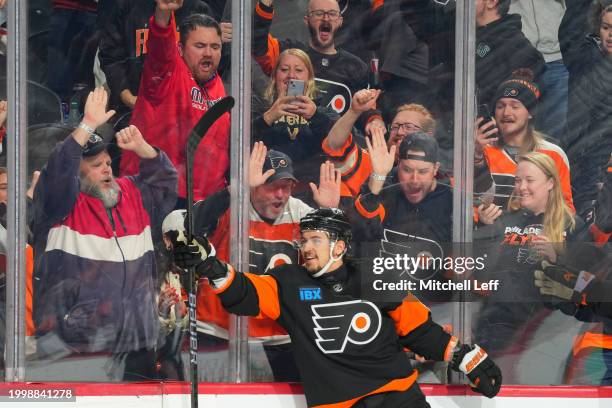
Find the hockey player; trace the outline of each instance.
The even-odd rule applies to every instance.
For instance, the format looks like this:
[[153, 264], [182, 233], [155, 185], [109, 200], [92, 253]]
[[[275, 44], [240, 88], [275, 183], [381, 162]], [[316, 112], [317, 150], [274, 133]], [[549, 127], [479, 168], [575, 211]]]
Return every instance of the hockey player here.
[[233, 267], [220, 261], [213, 256], [213, 249], [205, 237], [198, 236], [190, 245], [179, 245], [174, 249], [175, 262], [183, 268], [194, 266], [199, 277], [206, 277], [227, 310], [240, 315], [265, 316], [276, 320], [291, 336], [308, 406], [313, 407], [348, 407], [352, 406], [389, 407], [409, 406], [416, 408], [429, 406], [416, 382], [418, 373], [412, 368], [402, 347], [407, 347], [428, 359], [449, 361], [453, 369], [465, 373], [478, 391], [491, 398], [499, 392], [502, 379], [500, 370], [480, 347], [460, 344], [457, 339], [431, 320], [429, 310], [411, 295], [396, 303], [374, 302], [361, 297], [360, 274], [355, 265], [344, 260], [351, 243], [351, 226], [342, 210], [324, 208], [312, 212], [301, 219], [299, 249], [304, 262], [302, 266], [286, 264], [272, 269], [264, 275], [236, 272]]

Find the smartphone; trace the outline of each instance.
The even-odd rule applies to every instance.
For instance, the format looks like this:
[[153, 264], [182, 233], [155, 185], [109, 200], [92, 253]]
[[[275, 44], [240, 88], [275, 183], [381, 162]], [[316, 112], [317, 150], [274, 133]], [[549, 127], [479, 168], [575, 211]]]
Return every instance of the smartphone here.
[[477, 110], [477, 117], [483, 117], [484, 121], [481, 123], [487, 123], [494, 119], [493, 118], [491, 114], [491, 112], [487, 104], [479, 104]]
[[484, 205], [484, 209], [488, 208], [493, 202], [494, 200], [494, 194], [482, 193], [477, 195], [475, 194], [473, 198], [473, 204], [476, 208], [482, 204]]
[[[481, 117], [485, 119], [481, 123], [481, 125], [488, 123], [493, 120], [493, 115], [492, 117], [491, 112], [487, 104], [479, 104], [477, 110], [477, 117]], [[494, 134], [489, 137], [490, 138], [494, 138], [498, 137]]]
[[303, 80], [291, 79], [290, 79], [288, 83], [287, 96], [299, 96], [304, 95], [305, 86], [305, 82]]

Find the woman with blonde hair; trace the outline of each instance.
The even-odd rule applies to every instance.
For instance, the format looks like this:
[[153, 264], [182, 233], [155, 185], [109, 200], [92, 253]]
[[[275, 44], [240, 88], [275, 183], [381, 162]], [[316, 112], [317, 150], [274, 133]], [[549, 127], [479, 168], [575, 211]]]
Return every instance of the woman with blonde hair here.
[[482, 205], [478, 206], [479, 224], [474, 234], [475, 247], [487, 254], [485, 267], [478, 279], [499, 280], [499, 288], [487, 295], [478, 317], [474, 335], [478, 338], [478, 344], [486, 343], [485, 349], [492, 355], [503, 355], [506, 347], [512, 344], [512, 352], [527, 350], [533, 329], [531, 323], [544, 312], [546, 303], [535, 286], [533, 276], [543, 260], [554, 264], [566, 256], [565, 243], [577, 240], [577, 234], [582, 231], [583, 223], [573, 215], [563, 196], [561, 183], [555, 161], [548, 155], [537, 151], [518, 156], [513, 190], [505, 213], [500, 207], [493, 204], [488, 206]]
[[[288, 155], [294, 163], [294, 170], [300, 186], [295, 190], [302, 199], [306, 198], [298, 193], [307, 189], [308, 182], [317, 182], [320, 166], [325, 157], [321, 145], [324, 138], [332, 127], [338, 116], [331, 108], [318, 106], [316, 102], [317, 93], [315, 85], [314, 69], [308, 55], [300, 49], [291, 48], [282, 52], [272, 73], [263, 98], [255, 99], [253, 105], [253, 142], [262, 141], [270, 149], [280, 151]], [[303, 92], [299, 95], [287, 95], [291, 80], [303, 83]]]
[[534, 128], [534, 116], [541, 93], [538, 87], [533, 81], [533, 74], [528, 70], [516, 70], [513, 77], [500, 84], [495, 94], [495, 104], [493, 112], [494, 120], [486, 121], [483, 117], [478, 118], [475, 139], [475, 152], [474, 161], [477, 168], [487, 166], [496, 184], [496, 194], [495, 203], [505, 207], [514, 188], [514, 176], [518, 162], [517, 157], [533, 151], [541, 152], [549, 156], [554, 162], [560, 180], [560, 184], [563, 196], [569, 208], [574, 211], [572, 192], [570, 181], [570, 168], [568, 159], [562, 148], [557, 145], [546, 140], [545, 136]]
[[[516, 211], [523, 207], [535, 212], [541, 209], [543, 210], [543, 235], [549, 238], [552, 242], [559, 243], [564, 241], [565, 233], [567, 229], [573, 230], [576, 224], [573, 214], [564, 199], [559, 176], [554, 162], [547, 154], [532, 152], [518, 157], [517, 175], [515, 181], [515, 188], [508, 205], [509, 211]], [[546, 201], [536, 202], [530, 192], [534, 187], [528, 185], [535, 177], [540, 176], [536, 168], [546, 177], [545, 181], [547, 189], [544, 193], [547, 197]], [[524, 190], [526, 194], [521, 194]]]

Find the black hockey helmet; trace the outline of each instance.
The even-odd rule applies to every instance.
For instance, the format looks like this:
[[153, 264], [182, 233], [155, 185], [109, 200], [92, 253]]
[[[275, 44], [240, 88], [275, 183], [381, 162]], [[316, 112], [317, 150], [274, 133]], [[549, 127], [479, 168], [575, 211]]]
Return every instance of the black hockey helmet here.
[[344, 211], [337, 208], [322, 208], [313, 211], [305, 216], [300, 221], [300, 231], [311, 230], [316, 230], [328, 232], [333, 240], [344, 240], [347, 246], [350, 246], [352, 235], [350, 223]]

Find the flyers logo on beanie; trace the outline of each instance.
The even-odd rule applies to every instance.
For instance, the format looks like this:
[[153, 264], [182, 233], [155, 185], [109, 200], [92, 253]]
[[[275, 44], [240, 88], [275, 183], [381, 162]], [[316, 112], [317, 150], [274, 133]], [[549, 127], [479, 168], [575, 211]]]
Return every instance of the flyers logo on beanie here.
[[314, 330], [316, 337], [316, 344], [324, 354], [343, 353], [348, 343], [359, 345], [367, 344], [374, 340], [380, 331], [382, 322], [380, 311], [373, 303], [361, 300], [313, 305], [311, 307], [313, 314]]

